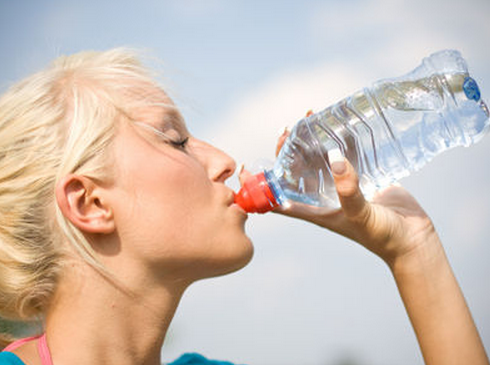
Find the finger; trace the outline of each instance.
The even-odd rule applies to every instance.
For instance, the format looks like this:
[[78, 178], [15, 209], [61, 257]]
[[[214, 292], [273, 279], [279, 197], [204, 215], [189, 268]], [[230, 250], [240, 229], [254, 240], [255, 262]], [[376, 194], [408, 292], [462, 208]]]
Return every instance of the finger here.
[[240, 185], [243, 186], [243, 185], [248, 178], [252, 176], [252, 175], [249, 171], [245, 169], [243, 164], [242, 164], [240, 169], [238, 177], [239, 179]]
[[365, 220], [369, 214], [370, 207], [363, 195], [359, 187], [359, 180], [356, 171], [346, 158], [345, 159], [340, 150], [336, 149], [328, 152], [328, 156], [332, 173], [336, 187], [338, 196], [345, 216], [353, 220]]
[[[283, 132], [281, 136], [279, 137], [278, 142], [276, 146], [275, 156], [277, 157], [285, 141], [290, 134], [290, 133], [287, 127], [286, 127]], [[306, 113], [306, 117], [313, 115], [313, 111], [311, 110], [310, 110]]]
[[278, 140], [276, 147], [275, 156], [277, 157], [285, 141], [289, 135], [290, 133], [287, 127], [286, 127], [281, 135]]

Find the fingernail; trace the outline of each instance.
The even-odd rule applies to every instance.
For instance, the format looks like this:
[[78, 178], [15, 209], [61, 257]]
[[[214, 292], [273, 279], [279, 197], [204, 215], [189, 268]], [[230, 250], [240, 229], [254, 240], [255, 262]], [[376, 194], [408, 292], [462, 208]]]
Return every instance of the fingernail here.
[[243, 172], [244, 168], [244, 164], [242, 163], [239, 170], [239, 175]]
[[286, 135], [287, 133], [288, 135], [289, 130], [288, 132], [288, 127], [285, 127], [280, 133], [280, 135], [281, 137]]
[[328, 158], [329, 160], [332, 173], [336, 175], [340, 175], [344, 174], [346, 170], [346, 166], [345, 159], [340, 149], [334, 149], [328, 151]]

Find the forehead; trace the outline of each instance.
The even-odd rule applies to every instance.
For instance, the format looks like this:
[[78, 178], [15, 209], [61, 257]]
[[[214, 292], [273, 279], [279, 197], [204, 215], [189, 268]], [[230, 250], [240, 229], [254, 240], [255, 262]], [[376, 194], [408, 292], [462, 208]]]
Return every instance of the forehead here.
[[185, 123], [182, 115], [170, 97], [161, 88], [150, 85], [144, 85], [134, 89], [131, 96], [130, 95], [129, 110], [127, 114], [131, 120], [149, 123], [155, 126], [162, 127], [174, 127], [185, 128]]

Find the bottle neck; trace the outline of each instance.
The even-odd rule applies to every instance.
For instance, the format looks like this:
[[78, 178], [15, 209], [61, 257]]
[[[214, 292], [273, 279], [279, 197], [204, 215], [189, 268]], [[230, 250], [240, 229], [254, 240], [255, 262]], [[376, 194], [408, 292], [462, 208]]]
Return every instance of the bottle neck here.
[[235, 202], [247, 212], [252, 213], [265, 213], [280, 205], [276, 199], [269, 183], [265, 176], [266, 172], [263, 172], [249, 177], [244, 183], [241, 189], [235, 196]]

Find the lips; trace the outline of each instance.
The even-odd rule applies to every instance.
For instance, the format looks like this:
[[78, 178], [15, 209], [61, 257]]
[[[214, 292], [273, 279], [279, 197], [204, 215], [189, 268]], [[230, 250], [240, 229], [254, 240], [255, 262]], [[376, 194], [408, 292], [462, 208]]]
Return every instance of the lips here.
[[235, 198], [236, 194], [233, 190], [229, 189], [227, 192], [226, 203], [227, 206], [235, 209], [245, 216], [247, 217], [248, 215], [248, 213], [239, 205], [235, 202]]
[[227, 193], [226, 203], [228, 207], [235, 203], [235, 193], [234, 191], [230, 189]]

